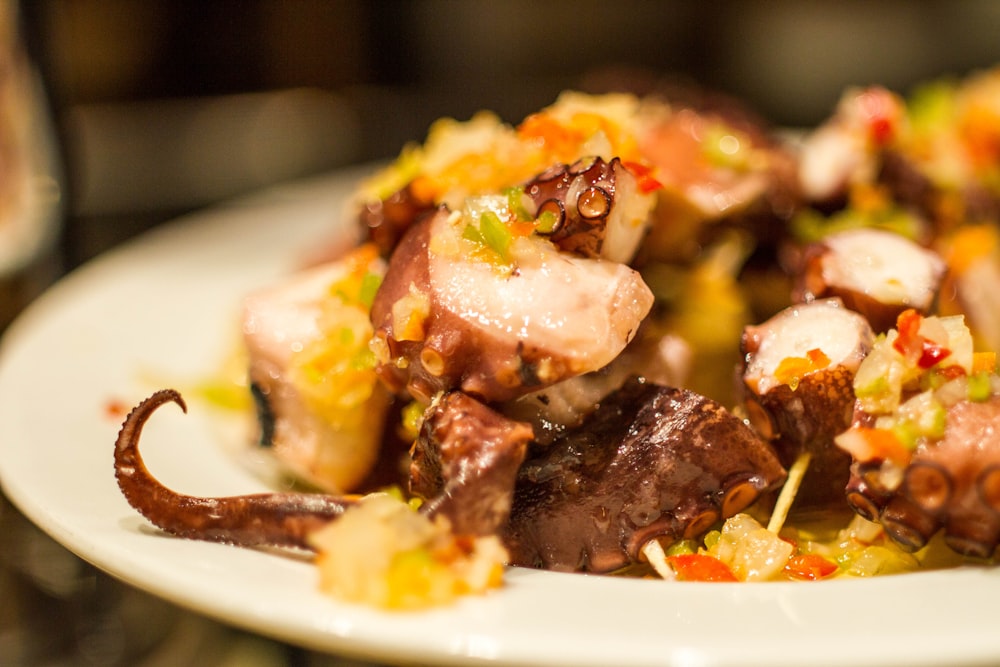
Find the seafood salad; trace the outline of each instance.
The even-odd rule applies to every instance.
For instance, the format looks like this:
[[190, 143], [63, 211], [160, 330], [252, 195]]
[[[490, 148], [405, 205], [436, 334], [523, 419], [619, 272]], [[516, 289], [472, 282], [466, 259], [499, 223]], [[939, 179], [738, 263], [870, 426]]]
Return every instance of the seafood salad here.
[[506, 566], [685, 581], [817, 580], [993, 562], [1000, 535], [1000, 410], [1000, 302], [1000, 69], [925, 85], [908, 97], [877, 86], [847, 90], [825, 123], [795, 136], [776, 132], [737, 102], [702, 96], [562, 93], [551, 105], [512, 125], [485, 111], [466, 121], [444, 119], [360, 185], [348, 209], [358, 241], [245, 298], [242, 324], [246, 395], [260, 446], [302, 490], [220, 498], [189, 497], [165, 488], [144, 465], [138, 446], [145, 423], [161, 404], [186, 402], [174, 389], [159, 390], [129, 413], [115, 443], [116, 477], [128, 503], [159, 528], [181, 537], [314, 551], [321, 587], [338, 598], [388, 608], [417, 609], [500, 587]]

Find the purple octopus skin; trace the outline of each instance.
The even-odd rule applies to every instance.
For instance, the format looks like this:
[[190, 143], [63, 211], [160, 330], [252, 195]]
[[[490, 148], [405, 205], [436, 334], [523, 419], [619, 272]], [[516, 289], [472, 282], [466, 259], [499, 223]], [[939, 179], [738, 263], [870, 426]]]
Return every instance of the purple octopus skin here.
[[165, 388], [147, 398], [131, 411], [118, 434], [115, 449], [115, 472], [119, 487], [129, 504], [154, 525], [169, 533], [182, 537], [247, 546], [275, 546], [312, 550], [307, 541], [309, 534], [342, 514], [354, 502], [349, 498], [307, 493], [266, 493], [214, 498], [198, 497], [179, 494], [162, 485], [147, 469], [138, 449], [141, 432], [147, 420], [157, 408], [168, 402], [176, 402], [186, 413], [186, 406], [179, 392]]
[[664, 387], [634, 379], [606, 399], [584, 423], [527, 460], [519, 472], [510, 519], [501, 534], [511, 556], [511, 564], [552, 570], [608, 573], [639, 561], [641, 547], [652, 538], [667, 538], [671, 540], [699, 536], [719, 521], [749, 507], [760, 495], [779, 486], [786, 473], [769, 447], [742, 421], [715, 402], [688, 390]]
[[[622, 264], [553, 252], [550, 245], [541, 240], [531, 241], [548, 246], [545, 259], [532, 266], [520, 265], [508, 274], [487, 262], [435, 252], [434, 241], [453, 233], [451, 215], [444, 207], [411, 227], [395, 250], [371, 310], [378, 375], [391, 392], [407, 393], [426, 404], [441, 391], [460, 390], [489, 403], [509, 400], [560, 381], [604, 367], [623, 350], [652, 306], [653, 296], [637, 272]], [[416, 299], [426, 307], [415, 334], [399, 324], [399, 310]]]
[[615, 202], [617, 181], [625, 170], [617, 157], [608, 162], [600, 158], [594, 157], [580, 160], [571, 165], [558, 164], [540, 174], [526, 184], [524, 190], [533, 203], [539, 216], [545, 213], [553, 213], [555, 220], [552, 229], [546, 234], [555, 245], [564, 251], [587, 257], [600, 257], [608, 229], [608, 220]]
[[1000, 431], [996, 426], [1000, 421], [1000, 395], [983, 402], [962, 401], [948, 408], [946, 429], [943, 439], [918, 446], [903, 474], [901, 483], [895, 488], [888, 488], [882, 483], [881, 461], [855, 462], [847, 489], [848, 504], [862, 517], [880, 523], [891, 538], [906, 550], [914, 551], [924, 546], [941, 529], [945, 543], [956, 553], [981, 558], [991, 558], [1000, 540]]
[[508, 520], [518, 470], [524, 460], [533, 432], [530, 425], [508, 419], [470, 396], [457, 392], [451, 392], [436, 400], [425, 412], [420, 434], [413, 447], [409, 483], [411, 492], [425, 499], [420, 510], [429, 515], [444, 515], [449, 519], [453, 532], [462, 535], [495, 535]]

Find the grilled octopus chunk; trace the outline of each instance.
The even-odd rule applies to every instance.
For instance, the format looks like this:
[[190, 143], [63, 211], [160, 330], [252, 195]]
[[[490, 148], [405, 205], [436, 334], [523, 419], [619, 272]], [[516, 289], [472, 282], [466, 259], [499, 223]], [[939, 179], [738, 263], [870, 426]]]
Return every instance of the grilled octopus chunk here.
[[[383, 425], [391, 397], [367, 369], [344, 376], [344, 381], [328, 390], [337, 396], [319, 409], [314, 395], [321, 392], [307, 380], [302, 359], [318, 356], [313, 349], [326, 350], [326, 342], [345, 330], [353, 334], [357, 351], [367, 350], [363, 343], [370, 334], [367, 310], [360, 304], [341, 303], [330, 298], [331, 291], [354, 274], [382, 275], [384, 264], [372, 247], [362, 246], [339, 259], [298, 272], [276, 285], [251, 292], [244, 301], [242, 332], [248, 356], [248, 375], [258, 414], [260, 444], [269, 449], [279, 463], [295, 476], [329, 492], [356, 491], [382, 455]], [[338, 347], [348, 359], [353, 352], [347, 343]], [[337, 306], [336, 316], [332, 316], [331, 306]], [[323, 364], [313, 364], [322, 370]]]
[[799, 507], [842, 506], [851, 463], [850, 456], [834, 444], [834, 438], [850, 426], [854, 408], [853, 380], [855, 372], [874, 342], [874, 332], [862, 316], [847, 309], [835, 298], [789, 307], [762, 324], [747, 327], [740, 345], [744, 355], [743, 384], [744, 402], [751, 422], [757, 431], [773, 443], [783, 465], [789, 466], [803, 453], [809, 453], [811, 461], [795, 501]]
[[845, 306], [864, 315], [878, 333], [893, 327], [899, 314], [910, 307], [926, 314], [933, 305], [945, 273], [945, 263], [936, 253], [898, 234], [871, 228], [862, 228], [839, 232], [809, 246], [803, 252], [794, 301], [807, 301], [831, 297], [840, 298]]
[[449, 518], [454, 533], [464, 535], [494, 535], [508, 519], [517, 471], [522, 463], [533, 434], [530, 425], [508, 419], [471, 397], [459, 392], [451, 392], [434, 401], [425, 413], [420, 434], [413, 447], [410, 471], [410, 490], [426, 500], [420, 509], [432, 515], [440, 514]]
[[393, 254], [385, 278], [375, 298], [371, 311], [379, 376], [393, 392], [406, 392], [427, 404], [438, 392], [458, 389], [487, 402], [505, 401], [570, 377], [597, 370], [614, 359], [631, 340], [652, 304], [653, 296], [637, 272], [620, 263], [577, 257], [556, 251], [548, 241], [524, 238], [529, 256], [509, 270], [454, 250], [461, 241], [461, 218], [441, 208], [437, 213], [411, 227]]
[[509, 521], [501, 533], [513, 564], [557, 570], [607, 573], [639, 560], [639, 551], [648, 540], [658, 538], [678, 539], [700, 535], [721, 519], [739, 512], [784, 480], [785, 472], [771, 450], [745, 423], [711, 400], [684, 389], [668, 388], [634, 379], [603, 402], [580, 427], [569, 432], [521, 466]]

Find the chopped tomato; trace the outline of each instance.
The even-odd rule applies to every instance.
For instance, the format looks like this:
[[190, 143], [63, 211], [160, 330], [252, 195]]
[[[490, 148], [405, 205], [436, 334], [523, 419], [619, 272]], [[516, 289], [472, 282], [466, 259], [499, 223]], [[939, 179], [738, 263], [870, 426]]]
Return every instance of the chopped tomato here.
[[676, 574], [679, 581], [720, 582], [738, 582], [737, 578], [727, 565], [715, 557], [704, 554], [694, 553], [690, 554], [680, 554], [667, 557], [668, 562]]
[[925, 370], [931, 368], [950, 355], [951, 351], [946, 347], [936, 343], [919, 334], [919, 331], [923, 317], [914, 309], [908, 309], [898, 316], [897, 323], [898, 337], [893, 343], [893, 347], [906, 358], [915, 362], [918, 367]]
[[829, 576], [836, 572], [838, 568], [837, 564], [817, 554], [796, 554], [789, 559], [785, 566], [784, 571], [787, 576], [793, 579], [815, 581]]

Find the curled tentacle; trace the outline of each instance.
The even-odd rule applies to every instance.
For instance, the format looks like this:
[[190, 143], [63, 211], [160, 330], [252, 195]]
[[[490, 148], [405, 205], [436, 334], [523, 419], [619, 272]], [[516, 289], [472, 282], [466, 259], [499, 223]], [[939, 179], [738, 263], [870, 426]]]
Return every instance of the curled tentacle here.
[[216, 498], [195, 497], [178, 493], [164, 486], [146, 468], [138, 448], [142, 427], [157, 408], [168, 402], [175, 402], [186, 412], [185, 402], [178, 392], [167, 389], [156, 392], [131, 411], [120, 430], [115, 447], [115, 472], [119, 487], [130, 505], [152, 523], [166, 532], [183, 537], [235, 544], [241, 546], [275, 546], [311, 549], [306, 538], [308, 534], [340, 515], [351, 504], [351, 500], [341, 497], [307, 493], [266, 493]]

